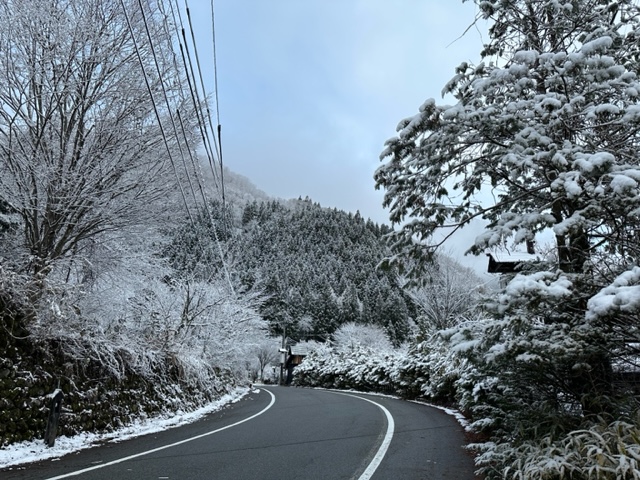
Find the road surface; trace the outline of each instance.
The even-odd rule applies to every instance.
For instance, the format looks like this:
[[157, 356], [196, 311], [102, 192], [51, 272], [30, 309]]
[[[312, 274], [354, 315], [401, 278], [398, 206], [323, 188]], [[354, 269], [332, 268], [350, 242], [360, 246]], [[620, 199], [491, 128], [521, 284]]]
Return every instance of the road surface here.
[[110, 443], [63, 457], [28, 465], [23, 469], [6, 469], [0, 472], [0, 479], [12, 480], [65, 479], [114, 480], [192, 480], [313, 479], [396, 480], [474, 480], [472, 457], [463, 449], [464, 435], [456, 420], [436, 408], [384, 397], [310, 389], [268, 386], [259, 388], [238, 402], [195, 423], [119, 443]]

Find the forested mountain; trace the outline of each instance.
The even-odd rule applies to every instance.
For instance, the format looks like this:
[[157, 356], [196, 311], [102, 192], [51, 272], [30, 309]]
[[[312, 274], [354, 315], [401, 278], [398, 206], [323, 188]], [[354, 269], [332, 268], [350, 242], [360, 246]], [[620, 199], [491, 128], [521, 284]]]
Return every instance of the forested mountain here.
[[[241, 291], [260, 291], [264, 298], [260, 308], [261, 315], [269, 322], [271, 333], [301, 339], [327, 340], [338, 327], [349, 322], [383, 326], [394, 345], [406, 341], [414, 312], [394, 273], [380, 269], [378, 265], [388, 252], [383, 238], [390, 228], [365, 219], [360, 215], [323, 207], [308, 199], [293, 201], [252, 201], [245, 206], [240, 217], [235, 216], [233, 205], [222, 206], [220, 202], [212, 203], [208, 212], [203, 212], [194, 224], [189, 223], [176, 230], [172, 244], [163, 252], [173, 266], [184, 275], [206, 277], [221, 268], [220, 251], [230, 259], [230, 274], [235, 288]], [[215, 243], [216, 237], [222, 247], [219, 252]]]

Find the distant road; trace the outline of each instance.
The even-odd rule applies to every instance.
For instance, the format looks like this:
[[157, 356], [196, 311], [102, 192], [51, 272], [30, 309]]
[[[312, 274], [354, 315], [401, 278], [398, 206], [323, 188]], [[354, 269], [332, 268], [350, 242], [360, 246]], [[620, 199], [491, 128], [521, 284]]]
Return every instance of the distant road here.
[[32, 464], [21, 470], [0, 470], [0, 479], [43, 479], [138, 480], [143, 479], [166, 480], [238, 480], [281, 479], [324, 480], [343, 479], [366, 480], [474, 480], [473, 461], [463, 448], [464, 436], [456, 420], [437, 409], [383, 397], [290, 387], [276, 387], [268, 386], [246, 396], [243, 400], [190, 425], [118, 443], [110, 443], [63, 457], [59, 460]]

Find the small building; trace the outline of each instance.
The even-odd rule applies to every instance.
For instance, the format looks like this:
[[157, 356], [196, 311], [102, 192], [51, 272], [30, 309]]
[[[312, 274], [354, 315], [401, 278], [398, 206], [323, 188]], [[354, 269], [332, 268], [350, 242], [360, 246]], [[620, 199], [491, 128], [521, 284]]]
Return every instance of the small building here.
[[289, 386], [291, 384], [295, 367], [297, 367], [312, 350], [311, 344], [307, 343], [299, 343], [295, 345], [288, 346], [286, 359], [284, 365], [287, 372], [285, 383]]
[[517, 273], [522, 270], [525, 265], [528, 264], [541, 261], [541, 257], [534, 253], [534, 242], [527, 242], [527, 252], [487, 252], [486, 254], [489, 258], [487, 273], [496, 273], [500, 274], [499, 282], [501, 287], [505, 287], [510, 280]]
[[524, 263], [539, 261], [540, 257], [534, 254], [522, 252], [504, 253], [491, 252], [486, 254], [489, 258], [488, 269], [488, 273], [516, 273], [520, 270]]

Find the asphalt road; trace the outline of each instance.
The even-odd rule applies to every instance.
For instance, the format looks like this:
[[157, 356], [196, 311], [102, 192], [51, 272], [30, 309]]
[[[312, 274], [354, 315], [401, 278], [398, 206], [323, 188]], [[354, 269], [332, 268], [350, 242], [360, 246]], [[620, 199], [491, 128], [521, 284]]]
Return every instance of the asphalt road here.
[[135, 479], [174, 480], [214, 479], [219, 480], [285, 479], [424, 480], [474, 480], [472, 458], [463, 450], [464, 436], [456, 420], [437, 409], [413, 403], [382, 397], [308, 389], [268, 386], [248, 395], [243, 400], [192, 424], [118, 443], [110, 443], [63, 457], [55, 461], [46, 461], [28, 465], [24, 468], [0, 471], [0, 479], [50, 479], [131, 480]]

